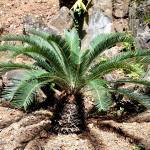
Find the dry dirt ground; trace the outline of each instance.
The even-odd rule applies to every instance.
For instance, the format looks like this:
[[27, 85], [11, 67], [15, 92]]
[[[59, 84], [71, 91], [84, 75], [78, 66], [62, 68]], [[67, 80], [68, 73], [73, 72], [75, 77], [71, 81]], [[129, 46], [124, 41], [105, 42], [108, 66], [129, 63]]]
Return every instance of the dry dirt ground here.
[[4, 33], [22, 33], [23, 25], [23, 18], [28, 15], [31, 15], [37, 17], [42, 17], [45, 24], [46, 24], [50, 21], [52, 17], [58, 13], [59, 7], [59, 0], [0, 0], [0, 27], [3, 27], [4, 29]]
[[[87, 121], [88, 125], [88, 129], [85, 133], [78, 135], [73, 134], [71, 135], [58, 135], [58, 136], [50, 134], [49, 129], [51, 125], [50, 119], [53, 114], [49, 112], [44, 110], [37, 111], [29, 114], [24, 113], [21, 111], [7, 107], [0, 106], [0, 150], [133, 150], [134, 146], [138, 144], [143, 144], [146, 150], [150, 150], [150, 110], [126, 122], [120, 123], [110, 120], [101, 121], [98, 119], [91, 119]], [[23, 26], [23, 22], [22, 18], [26, 15], [30, 15], [30, 14], [44, 17], [45, 24], [47, 24], [51, 19], [54, 16], [58, 13], [59, 9], [58, 0], [0, 0], [0, 28], [5, 29], [0, 31], [0, 32], [9, 33], [22, 33]], [[0, 59], [6, 61], [6, 53], [1, 53], [1, 57]], [[26, 61], [24, 57], [23, 59], [19, 59], [19, 61]]]
[[78, 135], [74, 134], [70, 135], [52, 135], [49, 131], [51, 124], [50, 118], [53, 114], [45, 110], [41, 110], [28, 114], [24, 113], [21, 111], [6, 107], [0, 106], [0, 150], [133, 150], [134, 146], [139, 144], [143, 144], [146, 150], [150, 150], [150, 111], [147, 111], [127, 121], [128, 122], [118, 123], [112, 120], [107, 120], [101, 121], [98, 119], [93, 119], [87, 120], [88, 128], [86, 132]]

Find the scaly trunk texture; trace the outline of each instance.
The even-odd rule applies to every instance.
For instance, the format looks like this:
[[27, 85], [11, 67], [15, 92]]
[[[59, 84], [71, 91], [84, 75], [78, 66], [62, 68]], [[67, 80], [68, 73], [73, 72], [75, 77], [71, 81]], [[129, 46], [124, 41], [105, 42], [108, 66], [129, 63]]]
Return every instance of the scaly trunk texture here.
[[56, 133], [68, 134], [73, 133], [80, 133], [86, 129], [85, 122], [85, 115], [84, 111], [83, 96], [80, 94], [73, 96], [66, 96], [61, 99], [57, 105], [55, 115], [54, 113], [54, 117], [52, 121], [53, 126], [52, 131]]

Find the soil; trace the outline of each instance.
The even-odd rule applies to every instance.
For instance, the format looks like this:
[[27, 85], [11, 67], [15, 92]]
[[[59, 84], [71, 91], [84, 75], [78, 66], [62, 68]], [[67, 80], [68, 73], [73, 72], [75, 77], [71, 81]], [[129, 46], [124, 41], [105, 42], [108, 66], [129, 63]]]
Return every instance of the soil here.
[[[30, 113], [25, 113], [19, 110], [11, 108], [7, 106], [0, 106], [0, 150], [130, 150], [134, 149], [136, 145], [144, 145], [146, 150], [150, 150], [150, 111], [147, 111], [141, 114], [126, 121], [119, 123], [115, 121], [111, 120], [105, 120], [97, 118], [95, 119], [93, 118], [87, 119], [88, 128], [87, 131], [82, 134], [61, 135], [54, 135], [49, 132], [51, 125], [51, 118], [53, 113], [46, 110], [41, 110]], [[58, 14], [59, 10], [59, 4], [57, 0], [0, 0], [0, 34], [4, 34], [11, 33], [19, 34], [23, 32], [23, 16], [30, 15], [41, 16], [46, 24], [51, 20], [51, 18]], [[9, 60], [5, 57], [7, 53], [1, 53], [0, 60], [3, 61]], [[25, 58], [18, 58], [17, 61], [30, 62]]]
[[4, 29], [4, 33], [13, 33], [17, 34], [22, 33], [23, 27], [23, 18], [28, 15], [31, 15], [37, 17], [42, 17], [43, 20], [46, 25], [51, 19], [54, 16], [58, 13], [59, 9], [59, 4], [58, 0], [19, 0], [1, 0], [0, 3], [0, 27]]
[[119, 123], [115, 121], [111, 120], [106, 120], [102, 121], [101, 119], [93, 119], [87, 120], [88, 128], [84, 133], [76, 135], [77, 134], [63, 135], [55, 135], [49, 132], [50, 126], [51, 128], [51, 123], [50, 119], [53, 113], [46, 110], [41, 110], [33, 112], [28, 114], [18, 110], [7, 107], [0, 106], [0, 145], [0, 150], [69, 150], [120, 150], [118, 149], [125, 150], [131, 150], [137, 145], [144, 145], [146, 150], [150, 150], [150, 124], [149, 120], [150, 116], [150, 111], [147, 111], [125, 122]]

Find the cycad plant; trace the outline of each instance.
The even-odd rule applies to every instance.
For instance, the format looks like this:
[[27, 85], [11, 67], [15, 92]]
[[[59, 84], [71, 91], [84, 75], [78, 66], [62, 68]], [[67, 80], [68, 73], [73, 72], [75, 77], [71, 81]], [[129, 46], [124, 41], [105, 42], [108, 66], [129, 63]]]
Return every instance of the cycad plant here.
[[[33, 102], [33, 98], [37, 90], [44, 86], [47, 86], [55, 91], [59, 96], [56, 112], [54, 115], [53, 124], [54, 125], [53, 130], [57, 132], [66, 133], [78, 133], [85, 129], [84, 107], [83, 100], [84, 95], [83, 90], [86, 89], [90, 90], [93, 95], [97, 107], [99, 111], [107, 111], [111, 106], [113, 102], [111, 95], [112, 92], [116, 92], [125, 95], [149, 108], [150, 106], [150, 97], [141, 94], [125, 88], [113, 88], [109, 81], [104, 80], [103, 76], [117, 69], [124, 69], [134, 71], [133, 62], [144, 63], [150, 63], [150, 50], [142, 50], [123, 52], [105, 61], [101, 61], [100, 57], [103, 52], [121, 42], [133, 42], [133, 38], [130, 36], [123, 33], [117, 33], [103, 34], [96, 37], [89, 45], [89, 49], [85, 50], [80, 50], [80, 40], [76, 30], [72, 29], [71, 31], [65, 31], [64, 38], [60, 36], [47, 33], [35, 30], [28, 30], [29, 35], [5, 35], [0, 37], [0, 41], [20, 41], [27, 44], [17, 46], [11, 45], [0, 45], [0, 51], [5, 51], [7, 50], [12, 52], [12, 58], [22, 54], [34, 60], [34, 64], [24, 64], [9, 62], [0, 62], [0, 73], [3, 74], [11, 70], [21, 69], [25, 70], [24, 75], [21, 80], [14, 80], [14, 85], [5, 88], [2, 94], [3, 98], [10, 101], [15, 107], [27, 109]], [[123, 79], [122, 80], [112, 81], [118, 83], [129, 83], [142, 84], [150, 87], [150, 82], [141, 80]]]

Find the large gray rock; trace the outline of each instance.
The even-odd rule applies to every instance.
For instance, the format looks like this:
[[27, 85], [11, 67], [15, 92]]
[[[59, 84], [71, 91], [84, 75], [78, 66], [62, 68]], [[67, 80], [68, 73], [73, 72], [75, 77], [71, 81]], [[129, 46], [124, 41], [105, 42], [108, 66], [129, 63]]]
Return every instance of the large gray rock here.
[[93, 3], [93, 5], [88, 11], [89, 20], [87, 24], [85, 22], [83, 29], [86, 33], [86, 35], [82, 41], [82, 48], [85, 49], [93, 39], [95, 37], [100, 34], [104, 33], [108, 33], [112, 31], [112, 4], [111, 0], [105, 0], [107, 1], [101, 0], [94, 0]]
[[35, 29], [51, 33], [62, 35], [64, 31], [64, 29], [68, 29], [72, 28], [73, 24], [73, 19], [70, 13], [70, 10], [66, 7], [65, 6], [61, 8], [58, 15], [53, 16], [47, 24], [45, 24], [43, 19], [42, 18], [38, 16], [39, 17], [29, 15], [24, 17], [23, 20], [24, 29], [26, 30], [27, 29], [35, 28]]
[[29, 29], [33, 29], [31, 28], [43, 31], [52, 33], [57, 34], [60, 32], [53, 26], [47, 26], [44, 22], [41, 17], [31, 16], [33, 15], [26, 15], [28, 16], [24, 16], [23, 21], [23, 30], [25, 33], [26, 35], [26, 30]]
[[150, 16], [150, 0], [144, 0], [137, 2], [133, 1], [130, 5], [129, 12], [129, 25], [130, 29], [133, 33], [137, 40], [139, 44], [138, 46], [141, 48], [150, 48], [150, 22], [147, 20]]
[[14, 84], [14, 82], [13, 84], [14, 80], [21, 80], [24, 75], [26, 71], [24, 70], [13, 70], [6, 73], [6, 74], [2, 76], [2, 81], [5, 87], [6, 86], [10, 86]]
[[63, 34], [65, 28], [66, 29], [71, 29], [73, 26], [73, 19], [69, 9], [68, 8], [64, 6], [64, 7], [61, 8], [59, 13], [56, 17], [55, 15], [48, 24], [48, 26], [52, 26], [56, 28], [58, 30], [59, 34]]

